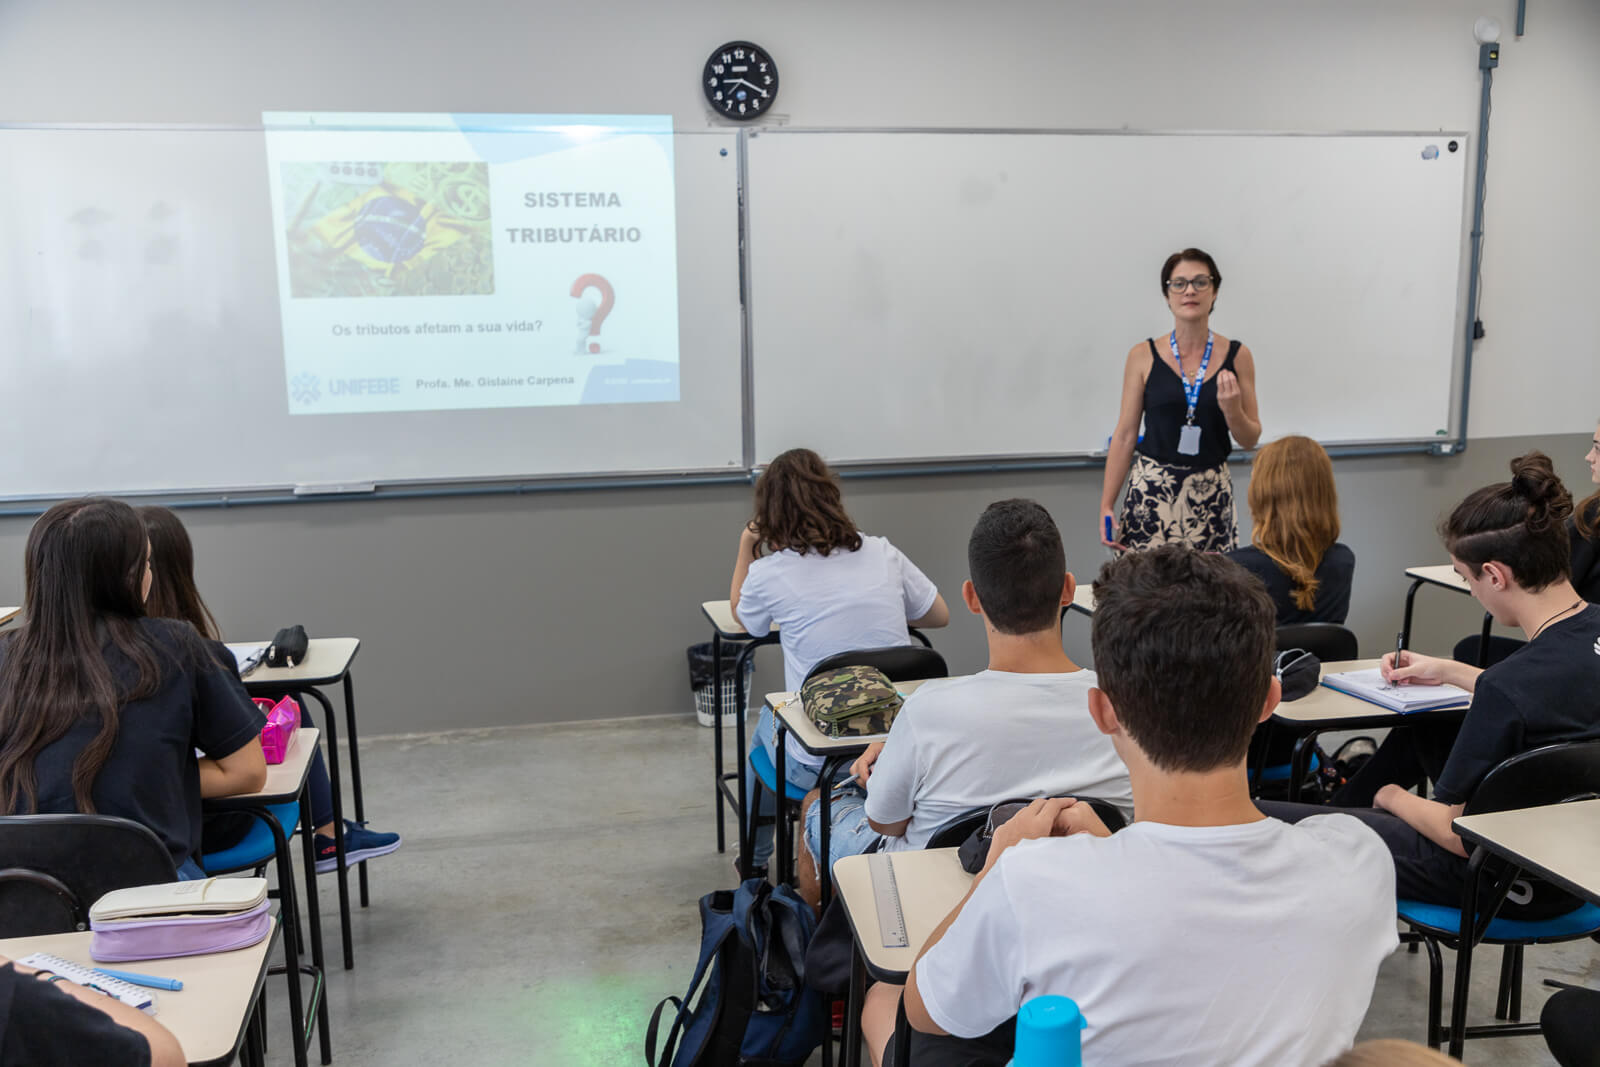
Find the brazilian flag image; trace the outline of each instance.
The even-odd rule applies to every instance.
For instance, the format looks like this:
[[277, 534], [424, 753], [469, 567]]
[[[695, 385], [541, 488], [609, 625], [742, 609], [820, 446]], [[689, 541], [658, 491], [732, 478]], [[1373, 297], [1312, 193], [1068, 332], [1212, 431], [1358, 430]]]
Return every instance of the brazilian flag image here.
[[292, 297], [486, 295], [494, 292], [487, 164], [479, 162], [427, 163], [294, 163], [283, 164], [288, 246]]

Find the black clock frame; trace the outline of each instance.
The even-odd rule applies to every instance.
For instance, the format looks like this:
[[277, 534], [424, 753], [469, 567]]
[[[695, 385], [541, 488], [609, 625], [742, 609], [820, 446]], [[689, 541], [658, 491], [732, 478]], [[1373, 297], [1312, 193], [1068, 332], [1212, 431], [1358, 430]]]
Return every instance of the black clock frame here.
[[771, 111], [779, 90], [778, 69], [769, 51], [748, 41], [727, 42], [713, 51], [703, 66], [700, 82], [702, 93], [713, 112], [722, 118], [736, 122], [752, 121]]

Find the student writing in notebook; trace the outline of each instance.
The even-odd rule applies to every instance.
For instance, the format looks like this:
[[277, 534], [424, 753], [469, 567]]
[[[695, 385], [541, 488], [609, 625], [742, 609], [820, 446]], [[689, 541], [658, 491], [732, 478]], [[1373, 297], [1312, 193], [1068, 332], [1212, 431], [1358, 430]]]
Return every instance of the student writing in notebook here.
[[120, 1067], [182, 1067], [187, 1061], [176, 1038], [157, 1019], [110, 996], [0, 956], [0, 1067], [75, 1067], [87, 1064], [105, 1064]]
[[[884, 851], [921, 849], [935, 829], [956, 815], [1014, 797], [1081, 795], [1107, 800], [1133, 816], [1129, 775], [1109, 738], [1097, 729], [1087, 706], [1096, 675], [1078, 665], [1062, 650], [1061, 607], [1071, 602], [1075, 586], [1056, 525], [1043, 506], [1019, 498], [991, 504], [980, 517], [968, 541], [969, 578], [961, 592], [968, 609], [983, 618], [989, 653], [988, 669], [967, 677], [927, 680], [907, 698], [884, 743], [873, 744], [852, 766], [853, 777], [833, 787], [829, 862], [866, 851], [880, 840]], [[820, 794], [813, 791], [803, 804], [804, 847], [799, 862], [800, 894], [814, 905], [819, 904]]]
[[[1049, 994], [1070, 996], [1083, 1010], [1083, 1062], [1189, 1065], [1318, 1065], [1349, 1046], [1369, 1005], [1379, 963], [1397, 946], [1392, 898], [1395, 877], [1380, 840], [1356, 820], [1338, 814], [1292, 826], [1262, 817], [1250, 801], [1245, 758], [1252, 731], [1277, 705], [1280, 689], [1271, 671], [1274, 642], [1273, 608], [1259, 584], [1222, 556], [1166, 545], [1107, 563], [1096, 582], [1092, 640], [1097, 685], [1089, 695], [1089, 712], [1128, 766], [1138, 821], [1110, 836], [1090, 806], [1065, 799], [1039, 800], [997, 830], [985, 866], [965, 898], [934, 931], [913, 966], [903, 996], [913, 1035], [912, 1062], [922, 1067], [1006, 1063], [1014, 1040], [1005, 1027], [1026, 999]], [[888, 1060], [898, 989], [880, 983], [869, 991], [862, 1027], [878, 1063]], [[1314, 946], [1315, 965], [1308, 967], [1305, 946]]]
[[[147, 505], [138, 509], [150, 539], [153, 578], [145, 609], [152, 617], [182, 620], [194, 626], [213, 655], [235, 680], [239, 674], [232, 652], [221, 641], [217, 622], [199, 593], [194, 576], [194, 555], [191, 540], [179, 517], [168, 508]], [[314, 755], [308, 777], [308, 790], [311, 797], [318, 873], [326, 873], [338, 866], [331, 784], [320, 748]], [[400, 835], [370, 830], [365, 824], [346, 819], [345, 845], [347, 865], [393, 853], [401, 846]], [[205, 851], [214, 852], [235, 845], [252, 826], [255, 817], [230, 815], [207, 820], [205, 827]], [[309, 727], [316, 725], [302, 702], [302, 725]]]
[[266, 779], [259, 713], [187, 623], [147, 617], [143, 602], [152, 582], [150, 548], [143, 522], [129, 505], [105, 498], [84, 498], [55, 505], [34, 523], [25, 549], [24, 625], [0, 638], [0, 811], [16, 814], [94, 812], [125, 817], [148, 826], [167, 847], [180, 878], [204, 877], [196, 861], [201, 845], [201, 798], [259, 791]]
[[[1546, 455], [1535, 452], [1511, 461], [1512, 480], [1478, 489], [1457, 505], [1440, 529], [1456, 572], [1468, 583], [1471, 594], [1503, 625], [1521, 628], [1528, 642], [1505, 660], [1485, 670], [1453, 660], [1403, 652], [1398, 664], [1392, 652], [1383, 658], [1383, 676], [1396, 682], [1451, 683], [1473, 692], [1472, 704], [1459, 724], [1422, 723], [1394, 731], [1334, 799], [1381, 834], [1394, 857], [1400, 897], [1458, 906], [1467, 876], [1467, 851], [1451, 825], [1488, 772], [1511, 756], [1557, 742], [1600, 739], [1600, 608], [1586, 602], [1571, 585], [1567, 521], [1574, 507]], [[1509, 918], [1542, 918], [1572, 910], [1580, 902], [1542, 883], [1533, 883], [1530, 892], [1510, 895], [1500, 913]], [[1287, 821], [1329, 809], [1262, 801], [1262, 810]], [[1409, 791], [1425, 777], [1435, 782], [1431, 800]]]
[[[787, 690], [798, 692], [813, 665], [830, 655], [857, 649], [909, 644], [908, 626], [940, 628], [949, 622], [949, 610], [933, 582], [886, 538], [862, 533], [845, 510], [837, 478], [818, 454], [802, 447], [776, 456], [756, 481], [754, 515], [742, 529], [731, 585], [731, 606], [746, 631], [758, 637], [779, 626]], [[786, 753], [786, 772], [790, 783], [806, 791], [817, 785], [822, 761], [789, 744]], [[763, 707], [750, 747], [763, 747], [776, 766], [776, 719], [771, 709]], [[764, 824], [758, 832], [751, 866], [760, 871], [772, 852], [772, 827]], [[767, 792], [762, 813], [770, 815], [776, 806]], [[754, 773], [746, 761], [747, 789], [754, 790]]]

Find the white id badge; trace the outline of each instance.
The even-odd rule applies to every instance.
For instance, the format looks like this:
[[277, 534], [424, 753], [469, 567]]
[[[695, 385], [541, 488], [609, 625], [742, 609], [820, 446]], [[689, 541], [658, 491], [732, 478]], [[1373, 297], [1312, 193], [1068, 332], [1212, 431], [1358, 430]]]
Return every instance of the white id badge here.
[[1177, 448], [1178, 453], [1184, 455], [1198, 455], [1201, 437], [1201, 426], [1189, 424], [1181, 427], [1179, 442]]

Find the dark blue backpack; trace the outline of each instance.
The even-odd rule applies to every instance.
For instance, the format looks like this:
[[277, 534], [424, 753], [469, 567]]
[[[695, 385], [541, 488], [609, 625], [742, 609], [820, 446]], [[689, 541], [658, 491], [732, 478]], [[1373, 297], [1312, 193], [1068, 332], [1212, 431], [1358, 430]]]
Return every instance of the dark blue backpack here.
[[[816, 924], [812, 909], [785, 885], [774, 889], [762, 879], [750, 879], [734, 891], [722, 890], [705, 895], [699, 902], [702, 934], [699, 958], [685, 998], [668, 997], [655, 1007], [645, 1041], [648, 1067], [793, 1067], [804, 1063], [823, 1038], [825, 1020], [820, 994], [806, 987], [804, 972], [805, 951]], [[658, 1058], [658, 1033], [667, 1004], [677, 1009]]]

